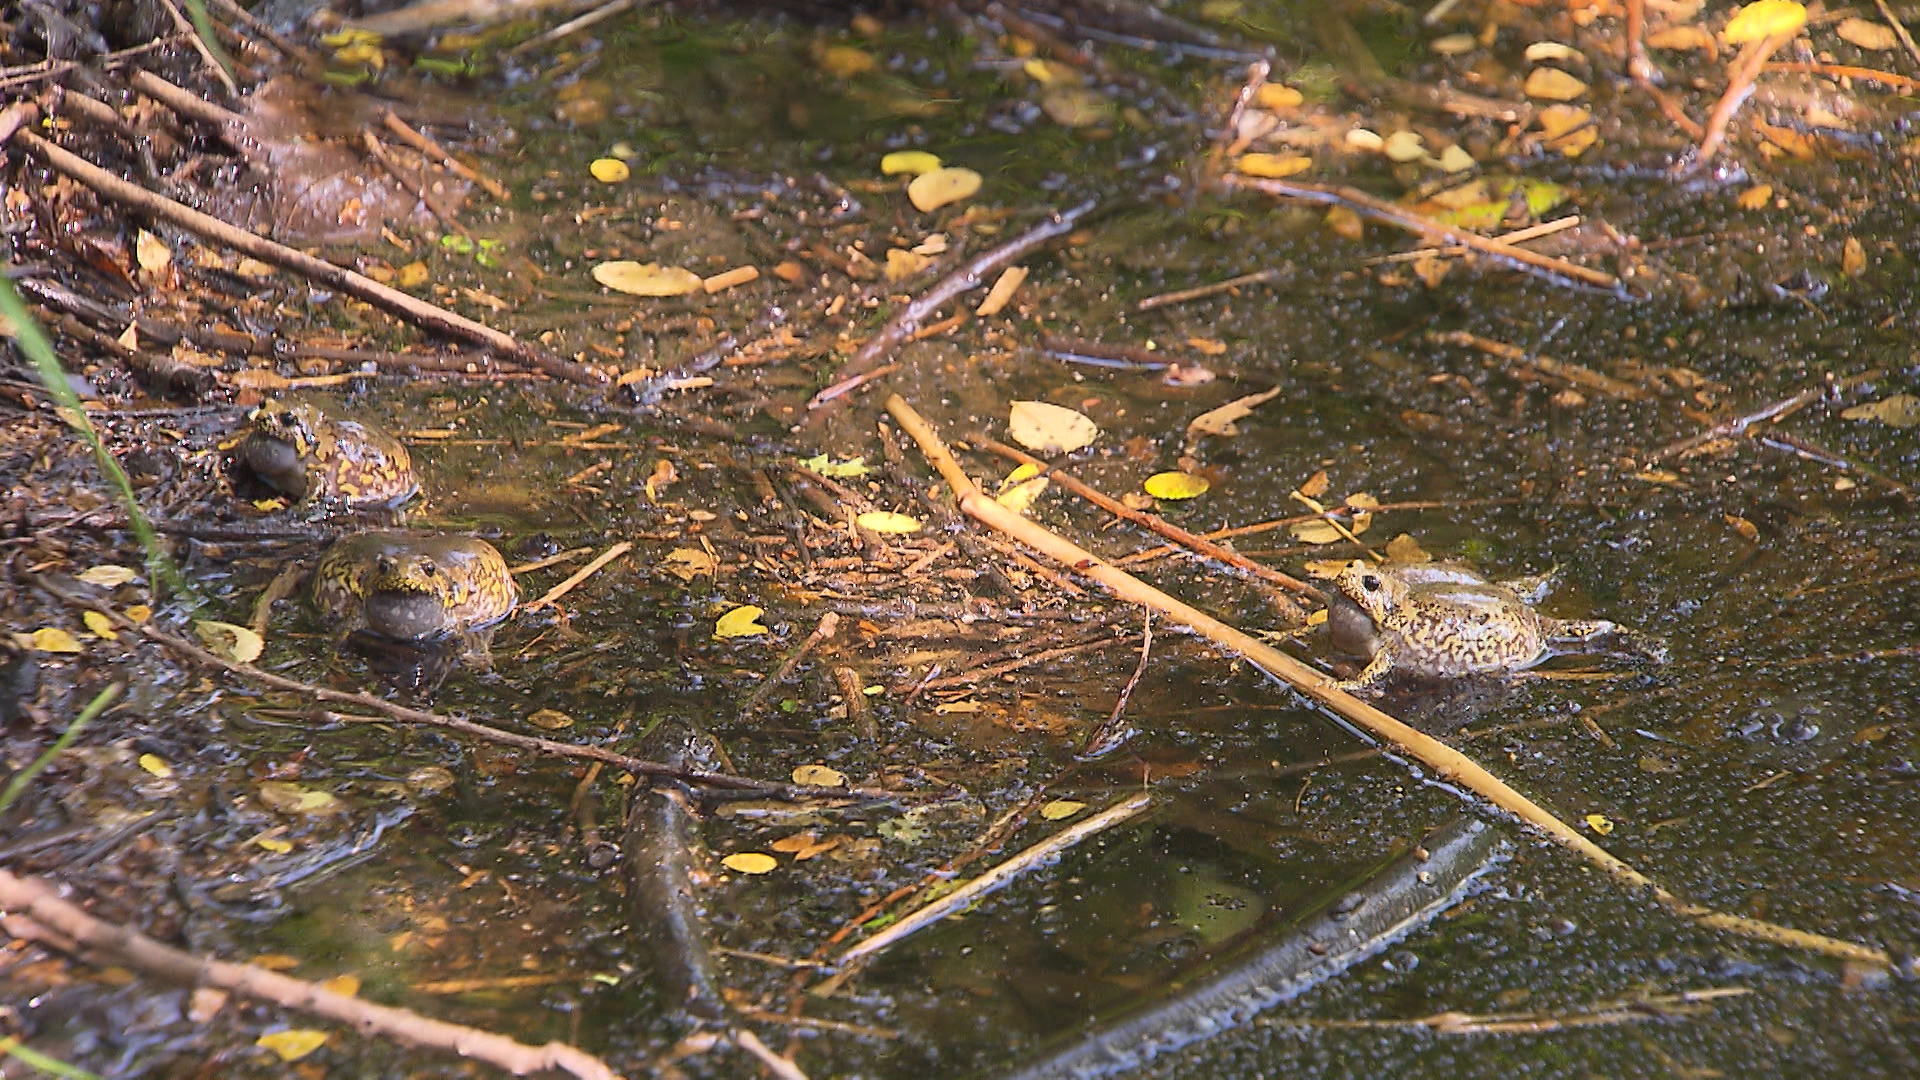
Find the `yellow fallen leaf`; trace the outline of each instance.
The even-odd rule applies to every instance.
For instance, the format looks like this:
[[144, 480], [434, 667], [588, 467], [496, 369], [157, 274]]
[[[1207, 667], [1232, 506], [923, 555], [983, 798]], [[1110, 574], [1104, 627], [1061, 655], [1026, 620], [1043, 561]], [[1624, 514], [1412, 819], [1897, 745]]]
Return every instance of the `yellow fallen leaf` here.
[[137, 577], [137, 571], [123, 566], [109, 564], [105, 564], [88, 569], [75, 576], [81, 581], [104, 588], [113, 588], [131, 581]]
[[1773, 194], [1773, 189], [1771, 185], [1762, 183], [1753, 186], [1741, 192], [1737, 199], [1737, 204], [1741, 209], [1752, 211], [1764, 208], [1771, 201]]
[[840, 787], [848, 785], [848, 779], [845, 774], [822, 764], [807, 764], [796, 767], [791, 774], [793, 782], [797, 784], [830, 787]]
[[127, 619], [137, 625], [145, 623], [153, 615], [150, 605], [138, 604], [128, 607], [124, 613]]
[[1446, 147], [1439, 156], [1437, 164], [1444, 171], [1451, 173], [1463, 172], [1472, 169], [1477, 164], [1471, 154], [1464, 147], [1454, 144]]
[[1313, 520], [1295, 523], [1289, 527], [1290, 534], [1297, 540], [1304, 543], [1318, 545], [1336, 543], [1346, 539], [1345, 535], [1330, 522], [1323, 519]]
[[1386, 546], [1385, 553], [1390, 563], [1398, 565], [1405, 564], [1431, 562], [1432, 558], [1411, 535], [1403, 533], [1394, 537]]
[[575, 722], [571, 716], [561, 711], [550, 708], [542, 708], [532, 713], [527, 717], [528, 723], [544, 730], [560, 730], [572, 726]]
[[1008, 430], [1011, 438], [1037, 455], [1054, 456], [1073, 452], [1091, 444], [1101, 434], [1098, 426], [1089, 418], [1074, 410], [1042, 401], [1015, 401], [1010, 408]]
[[1028, 513], [1033, 503], [1050, 485], [1050, 478], [1041, 474], [1040, 468], [1030, 464], [1022, 464], [1012, 471], [1002, 482], [1000, 491], [994, 496], [996, 501], [1009, 510], [1022, 514]]
[[171, 767], [163, 758], [151, 753], [146, 753], [139, 756], [137, 763], [142, 770], [160, 779], [169, 779], [173, 777], [174, 773]]
[[927, 257], [899, 248], [890, 248], [887, 253], [884, 274], [888, 283], [898, 283], [919, 274], [933, 261]]
[[1082, 85], [1084, 78], [1078, 70], [1064, 63], [1038, 58], [1028, 58], [1022, 65], [1022, 71], [1036, 82], [1044, 86], [1066, 85], [1071, 86]]
[[1203, 436], [1234, 437], [1240, 433], [1236, 422], [1249, 416], [1256, 407], [1278, 396], [1282, 391], [1282, 387], [1275, 387], [1267, 391], [1247, 395], [1233, 400], [1206, 412], [1193, 419], [1187, 426], [1186, 437], [1190, 442]]
[[264, 643], [261, 635], [247, 627], [213, 620], [197, 620], [194, 625], [197, 634], [212, 652], [226, 659], [239, 663], [250, 663], [262, 653]]
[[717, 568], [716, 560], [704, 550], [693, 548], [673, 549], [657, 567], [687, 583], [702, 575], [715, 575]]
[[264, 781], [259, 786], [257, 794], [261, 803], [276, 811], [291, 815], [314, 816], [328, 816], [344, 812], [348, 807], [330, 792], [306, 787], [287, 781]]
[[1533, 98], [1555, 101], [1570, 101], [1585, 94], [1588, 88], [1587, 83], [1559, 69], [1550, 67], [1538, 67], [1530, 73], [1524, 85], [1524, 94]]
[[356, 996], [361, 986], [361, 981], [357, 976], [350, 974], [343, 974], [323, 981], [320, 985], [324, 989], [343, 996], [350, 997]]
[[1421, 160], [1430, 156], [1424, 145], [1424, 137], [1417, 132], [1401, 130], [1387, 136], [1380, 151], [1389, 159], [1397, 163], [1404, 163]]
[[1853, 420], [1875, 420], [1896, 428], [1911, 427], [1920, 422], [1920, 398], [1902, 393], [1871, 403], [1851, 407], [1840, 413], [1843, 418]]
[[327, 1032], [310, 1029], [289, 1029], [262, 1035], [256, 1041], [256, 1045], [274, 1053], [284, 1062], [288, 1063], [300, 1060], [325, 1044], [331, 1035]]
[[25, 647], [42, 652], [65, 654], [81, 654], [84, 650], [82, 645], [69, 631], [56, 627], [44, 627], [25, 635], [17, 635], [16, 640], [22, 637], [26, 639], [24, 643]]
[[757, 621], [764, 612], [762, 608], [751, 605], [742, 605], [727, 612], [716, 621], [714, 636], [719, 639], [759, 636], [768, 633], [768, 628]]
[[626, 162], [616, 158], [607, 157], [594, 160], [589, 164], [589, 172], [597, 180], [603, 183], [611, 184], [623, 182], [629, 179], [631, 175], [630, 167]]
[[136, 262], [141, 270], [157, 273], [166, 269], [172, 263], [172, 252], [165, 242], [150, 232], [143, 229], [138, 231], [136, 239]]
[[1843, 273], [1849, 277], [1858, 277], [1866, 271], [1867, 263], [1864, 247], [1856, 237], [1848, 236], [1843, 241], [1841, 265]]
[[594, 279], [605, 287], [625, 294], [652, 297], [667, 297], [691, 294], [704, 288], [700, 276], [686, 269], [677, 267], [664, 267], [657, 263], [642, 264], [631, 261], [613, 261], [596, 265], [591, 272]]
[[1073, 816], [1086, 808], [1086, 803], [1078, 801], [1061, 799], [1050, 801], [1042, 806], [1040, 813], [1043, 820], [1054, 821], [1063, 820]]
[[1478, 39], [1472, 34], [1460, 32], [1445, 35], [1429, 42], [1428, 48], [1437, 55], [1448, 57], [1463, 55], [1479, 47]]
[[1241, 156], [1236, 163], [1237, 170], [1246, 175], [1264, 178], [1279, 179], [1299, 174], [1312, 168], [1313, 162], [1310, 157], [1296, 154], [1250, 153]]
[[118, 640], [112, 620], [100, 612], [92, 610], [84, 610], [82, 614], [82, 621], [94, 635], [105, 640], [112, 641]]
[[1578, 106], [1563, 104], [1553, 104], [1540, 109], [1536, 119], [1544, 138], [1550, 141], [1557, 139], [1590, 123], [1592, 119], [1591, 111]]
[[1043, 112], [1058, 124], [1070, 128], [1086, 128], [1110, 122], [1116, 111], [1115, 103], [1097, 90], [1078, 86], [1051, 86], [1041, 95], [1040, 104]]
[[1360, 240], [1364, 233], [1364, 221], [1354, 209], [1346, 206], [1333, 206], [1327, 213], [1324, 220], [1330, 230], [1340, 237], [1352, 241]]
[[1596, 833], [1603, 836], [1609, 835], [1614, 829], [1614, 824], [1605, 815], [1595, 814], [1590, 814], [1585, 817], [1586, 824]]
[[415, 288], [425, 283], [430, 278], [430, 269], [424, 261], [417, 260], [397, 268], [394, 284], [401, 289]]
[[911, 150], [887, 153], [881, 160], [881, 172], [886, 175], [908, 174], [917, 176], [932, 172], [942, 167], [942, 161], [938, 156], [926, 151]]
[[757, 852], [743, 852], [729, 855], [722, 859], [722, 865], [739, 873], [754, 875], [767, 874], [778, 867], [778, 861], [772, 856]]
[[1178, 501], [1193, 498], [1205, 493], [1210, 487], [1210, 482], [1205, 477], [1180, 471], [1167, 471], [1151, 475], [1143, 484], [1143, 490], [1157, 499], [1165, 501]]
[[1300, 91], [1291, 87], [1275, 83], [1265, 83], [1255, 93], [1254, 101], [1259, 107], [1274, 111], [1282, 111], [1297, 107], [1303, 103], [1304, 99]]
[[1858, 17], [1848, 17], [1840, 22], [1835, 29], [1836, 36], [1859, 48], [1871, 51], [1891, 51], [1898, 43], [1898, 38], [1892, 28]]
[[982, 178], [976, 171], [961, 167], [942, 167], [919, 175], [909, 184], [907, 192], [910, 202], [923, 213], [969, 198], [982, 187]]
[[878, 61], [871, 53], [856, 47], [844, 45], [832, 45], [822, 50], [819, 58], [822, 68], [838, 78], [847, 79], [874, 71], [878, 68]]
[[1650, 48], [1672, 51], [1697, 50], [1717, 53], [1717, 46], [1711, 34], [1703, 28], [1695, 25], [1685, 25], [1666, 28], [1646, 36], [1645, 43]]
[[857, 515], [855, 522], [859, 527], [883, 534], [911, 534], [919, 531], [922, 526], [919, 520], [909, 515], [888, 511], [870, 511]]
[[1743, 8], [1730, 19], [1721, 36], [1728, 44], [1742, 44], [1759, 41], [1773, 36], [1793, 34], [1806, 25], [1807, 9], [1795, 0], [1757, 0]]
[[969, 698], [955, 701], [941, 703], [935, 706], [934, 711], [937, 715], [962, 714], [978, 713], [984, 711], [985, 707], [983, 703], [976, 699]]
[[1759, 538], [1759, 530], [1750, 520], [1731, 514], [1723, 514], [1723, 519], [1745, 540], [1749, 542], [1757, 542]]

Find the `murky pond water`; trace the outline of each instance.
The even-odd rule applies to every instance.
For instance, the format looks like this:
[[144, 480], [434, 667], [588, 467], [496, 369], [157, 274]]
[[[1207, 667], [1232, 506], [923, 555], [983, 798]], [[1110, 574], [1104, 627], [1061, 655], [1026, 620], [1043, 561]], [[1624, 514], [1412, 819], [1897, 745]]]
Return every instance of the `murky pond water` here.
[[[1464, 813], [1498, 822], [1511, 847], [1468, 900], [1248, 1024], [1151, 1061], [1143, 1075], [1910, 1075], [1920, 1071], [1920, 1002], [1912, 984], [1696, 927], [1522, 831], [1351, 731], [1241, 662], [1157, 625], [1123, 750], [1091, 763], [1073, 759], [1136, 670], [1139, 614], [1094, 593], [1069, 598], [1031, 569], [956, 537], [852, 540], [789, 469], [795, 458], [864, 456], [878, 471], [840, 483], [877, 507], [927, 515], [905, 482], [930, 483], [910, 445], [890, 468], [875, 428], [886, 389], [906, 395], [954, 441], [1002, 436], [1010, 402], [1035, 398], [1079, 409], [1104, 429], [1072, 471], [1116, 496], [1179, 464], [1193, 417], [1258, 389], [1281, 394], [1191, 453], [1213, 489], [1165, 513], [1195, 532], [1298, 514], [1288, 494], [1324, 469], [1327, 501], [1362, 492], [1383, 503], [1363, 541], [1403, 535], [1504, 577], [1561, 568], [1552, 615], [1611, 618], [1667, 639], [1665, 667], [1569, 662], [1470, 693], [1395, 684], [1381, 705], [1437, 731], [1678, 894], [1710, 907], [1904, 952], [1920, 937], [1916, 520], [1900, 484], [1920, 475], [1913, 431], [1839, 413], [1914, 385], [1911, 174], [1890, 156], [1782, 168], [1774, 183], [1818, 207], [1748, 222], [1724, 185], [1545, 160], [1584, 214], [1642, 242], [1619, 253], [1653, 284], [1639, 301], [1466, 266], [1433, 285], [1376, 258], [1406, 246], [1380, 230], [1341, 240], [1313, 211], [1195, 194], [1199, 110], [1112, 72], [1113, 122], [1074, 132], [1052, 121], [1016, 57], [980, 65], [975, 42], [911, 25], [871, 41], [795, 23], [696, 24], [652, 15], [605, 34], [564, 78], [519, 80], [495, 102], [516, 134], [489, 163], [526, 196], [473, 222], [502, 243], [496, 267], [445, 249], [426, 255], [451, 303], [467, 288], [507, 302], [490, 320], [592, 362], [671, 367], [737, 333], [792, 336], [745, 350], [658, 410], [635, 410], [624, 395], [517, 382], [377, 383], [345, 403], [408, 437], [426, 490], [408, 525], [488, 535], [515, 562], [628, 540], [633, 552], [494, 637], [492, 671], [459, 670], [420, 701], [515, 730], [641, 754], [657, 724], [708, 731], [740, 774], [775, 779], [824, 763], [862, 783], [965, 792], [919, 808], [706, 806], [696, 876], [728, 1003], [813, 1076], [999, 1075], [1206, 976], [1216, 960], [1281, 937]], [[163, 930], [197, 949], [293, 957], [306, 977], [357, 974], [364, 996], [540, 1042], [567, 1039], [641, 1075], [690, 1027], [636, 933], [617, 848], [633, 777], [393, 725], [312, 719], [301, 701], [187, 674], [147, 656], [121, 667], [138, 704], [65, 809], [77, 821], [132, 807], [171, 814], [126, 859], [141, 874], [193, 850]], [[1156, 807], [895, 948], [827, 998], [803, 960], [870, 903], [939, 869], [1041, 790], [1100, 807], [1144, 788]], [[801, 405], [904, 296], [1025, 225], [1034, 210], [1091, 197], [1107, 209], [1034, 271], [1011, 312], [900, 348], [901, 369], [821, 422]], [[37, 1042], [101, 1071], [188, 1076], [197, 1051], [178, 996], [138, 983], [47, 992]], [[754, 285], [711, 297], [640, 301], [600, 291], [587, 270], [611, 258], [764, 271]], [[977, 205], [918, 214], [875, 166], [884, 151], [926, 147], [989, 178]], [[382, 685], [312, 620], [281, 607], [261, 664], [327, 686]], [[194, 544], [186, 565], [232, 622], [301, 546]], [[1101, 645], [953, 692], [913, 692], [934, 666], [1067, 636], [1103, 616], [1120, 632]], [[1260, 592], [1203, 564], [1172, 557], [1139, 571], [1164, 589], [1243, 627], [1277, 621]], [[1043, 334], [1157, 350], [1222, 377], [1176, 390], [1155, 372], [1069, 365], [1041, 350]], [[1871, 381], [1792, 413], [1769, 432], [1660, 457], [1661, 450], [1728, 417], [1867, 371]], [[1034, 517], [1113, 559], [1156, 543], [1054, 488]], [[463, 1069], [339, 1034], [324, 1053], [332, 1075], [454, 1075]], [[1638, 1022], [1577, 1023], [1602, 1003], [1709, 988], [1747, 992]], [[1462, 331], [1621, 380], [1634, 392], [1611, 394], [1437, 336]], [[268, 1010], [228, 1009], [221, 1075], [281, 1075], [240, 1038], [279, 1022]], [[1412, 1021], [1447, 1013], [1551, 1013], [1560, 1029], [1446, 1035]], [[1359, 549], [1300, 543], [1281, 529], [1236, 539], [1239, 550], [1291, 571]], [[287, 818], [247, 794], [269, 779], [330, 791], [345, 813]], [[1239, 72], [1193, 61], [1152, 70], [1160, 86], [1224, 101]], [[830, 609], [844, 626], [754, 710], [748, 699]], [[1143, 312], [1139, 299], [1272, 266], [1278, 281]], [[715, 618], [744, 603], [765, 607], [769, 636], [716, 640]], [[866, 686], [879, 742], [860, 737], [832, 668]], [[1853, 278], [1829, 266], [1840, 232], [1868, 239], [1877, 261]], [[746, 1059], [719, 1051], [678, 1061], [687, 1076], [741, 1076]], [[924, 247], [933, 269], [886, 284], [887, 250]], [[1035, 816], [971, 873], [1062, 828]], [[133, 755], [156, 753], [187, 773], [177, 787], [140, 779]], [[609, 187], [587, 172], [621, 143], [635, 178]], [[942, 615], [982, 595], [1006, 618], [921, 618], [903, 597]], [[762, 877], [722, 868], [724, 854], [780, 851]], [[535, 597], [584, 563], [578, 556], [522, 577]], [[675, 549], [707, 552], [713, 574], [676, 575]], [[834, 48], [860, 49], [874, 70], [836, 77]], [[1770, 288], [1810, 271], [1835, 280], [1819, 291]], [[1009, 463], [969, 449], [975, 476], [1002, 476]], [[1295, 652], [1328, 658], [1314, 633]]]

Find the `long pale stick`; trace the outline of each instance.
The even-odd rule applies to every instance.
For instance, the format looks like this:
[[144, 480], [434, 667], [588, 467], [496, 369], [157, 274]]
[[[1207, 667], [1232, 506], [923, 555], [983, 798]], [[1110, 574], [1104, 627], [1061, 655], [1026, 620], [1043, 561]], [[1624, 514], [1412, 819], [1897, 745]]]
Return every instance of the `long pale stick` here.
[[1467, 756], [1336, 687], [1333, 680], [1272, 647], [1160, 591], [983, 495], [962, 470], [931, 425], [904, 399], [895, 394], [886, 401], [887, 410], [916, 443], [955, 493], [960, 510], [1097, 582], [1125, 601], [1145, 605], [1249, 660], [1303, 694], [1433, 769], [1438, 780], [1460, 785], [1526, 822], [1555, 842], [1576, 852], [1626, 886], [1646, 889], [1665, 907], [1702, 925], [1759, 940], [1849, 960], [1889, 967], [1893, 964], [1886, 951], [1756, 919], [1721, 913], [1683, 900], [1589, 840], [1555, 816], [1504, 783]]

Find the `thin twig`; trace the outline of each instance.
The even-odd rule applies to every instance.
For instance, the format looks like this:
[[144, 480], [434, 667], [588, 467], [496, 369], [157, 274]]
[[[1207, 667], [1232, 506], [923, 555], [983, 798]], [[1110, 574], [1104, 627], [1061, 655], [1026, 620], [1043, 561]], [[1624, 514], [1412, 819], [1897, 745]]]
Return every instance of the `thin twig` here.
[[740, 711], [740, 720], [746, 721], [765, 704], [775, 690], [789, 678], [805, 657], [820, 645], [833, 637], [837, 630], [841, 617], [836, 613], [830, 611], [823, 615], [812, 632], [789, 654], [776, 672], [757, 687]]
[[1811, 388], [1753, 411], [1722, 422], [1700, 433], [1668, 444], [1647, 457], [1647, 464], [1653, 464], [1717, 440], [1743, 435], [1754, 425], [1778, 420], [1820, 400], [1830, 393], [1839, 393], [1878, 378], [1883, 374], [1882, 369], [1875, 369], [1828, 385]]
[[556, 42], [634, 8], [642, 0], [613, 0], [549, 29], [504, 51], [501, 55], [510, 58], [514, 58], [539, 47]]
[[1142, 627], [1140, 655], [1136, 668], [1118, 696], [1109, 718], [1091, 733], [1076, 756], [1083, 760], [1103, 756], [1122, 745], [1134, 733], [1132, 726], [1124, 721], [1125, 711], [1132, 695], [1148, 666], [1152, 643], [1152, 609], [1145, 610]]
[[1728, 87], [1709, 116], [1695, 153], [1678, 171], [1693, 172], [1712, 160], [1724, 143], [1728, 129], [1735, 115], [1754, 90], [1757, 77], [1770, 56], [1781, 47], [1791, 42], [1796, 32], [1775, 34], [1761, 40], [1747, 43], [1731, 69]]
[[1183, 625], [1247, 659], [1307, 697], [1423, 763], [1447, 783], [1462, 787], [1521, 819], [1553, 841], [1577, 853], [1627, 888], [1646, 890], [1667, 909], [1704, 926], [1775, 944], [1890, 968], [1893, 962], [1887, 951], [1756, 919], [1726, 914], [1684, 901], [1488, 772], [1474, 760], [1338, 687], [1335, 680], [1241, 631], [1132, 577], [1090, 552], [986, 497], [960, 467], [930, 424], [900, 396], [890, 396], [885, 407], [947, 482], [962, 512], [1100, 583], [1119, 598], [1151, 607], [1173, 623]]
[[[1014, 239], [985, 252], [956, 269], [898, 312], [868, 340], [840, 372], [840, 382], [878, 367], [892, 350], [909, 337], [940, 308], [956, 297], [985, 285], [991, 276], [1052, 240], [1070, 233], [1097, 205], [1097, 201], [1089, 200], [1062, 212], [1055, 213]], [[818, 410], [825, 402], [819, 394], [807, 404], [808, 410]]]
[[1876, 8], [1891, 27], [1910, 57], [1920, 64], [1920, 49], [1902, 21], [1884, 0], [1874, 0]]
[[510, 335], [418, 299], [352, 271], [233, 226], [122, 179], [22, 127], [11, 141], [24, 144], [59, 172], [76, 179], [103, 196], [169, 222], [195, 234], [361, 298], [420, 326], [495, 349], [559, 378], [586, 385], [601, 385], [605, 378], [587, 368], [520, 341]]
[[1223, 185], [1257, 191], [1274, 196], [1324, 204], [1343, 205], [1387, 223], [1518, 265], [1522, 269], [1615, 293], [1623, 293], [1622, 283], [1616, 276], [1437, 222], [1348, 186], [1333, 187], [1289, 181], [1230, 175], [1220, 178]]
[[1144, 312], [1159, 307], [1201, 299], [1249, 285], [1267, 283], [1283, 278], [1288, 272], [1278, 268], [1268, 268], [1207, 285], [1160, 294], [1145, 298], [1136, 303], [1136, 311]]
[[227, 68], [214, 53], [210, 43], [204, 40], [198, 31], [173, 0], [161, 0], [175, 26], [177, 32], [185, 36], [202, 59], [205, 65], [233, 97], [239, 97], [239, 90]]
[[587, 565], [556, 585], [540, 598], [526, 606], [527, 611], [554, 604], [591, 576], [615, 559], [627, 553], [634, 545], [629, 541], [622, 541], [615, 544]]
[[477, 1028], [432, 1019], [410, 1010], [377, 1004], [263, 968], [196, 956], [166, 945], [130, 927], [99, 920], [60, 896], [49, 881], [0, 872], [0, 923], [15, 937], [42, 940], [70, 952], [76, 947], [105, 952], [139, 970], [192, 985], [215, 987], [339, 1022], [365, 1035], [374, 1035], [482, 1061], [519, 1076], [557, 1068], [583, 1080], [616, 1080], [616, 1073], [600, 1059], [572, 1045], [552, 1041], [538, 1048]]
[[1580, 365], [1532, 353], [1513, 345], [1485, 338], [1466, 331], [1429, 331], [1426, 336], [1429, 343], [1462, 345], [1511, 363], [1530, 367], [1542, 374], [1561, 379], [1612, 397], [1628, 400], [1641, 400], [1648, 396], [1643, 389]]
[[507, 202], [511, 196], [508, 190], [497, 181], [460, 160], [430, 137], [402, 121], [391, 109], [386, 109], [382, 117], [383, 124], [400, 139], [422, 153], [439, 159], [450, 171], [480, 186], [498, 202]]
[[473, 234], [448, 208], [442, 207], [428, 190], [424, 177], [416, 178], [407, 173], [379, 139], [370, 129], [362, 129], [363, 144], [368, 154], [399, 183], [418, 199], [442, 226], [471, 240]]

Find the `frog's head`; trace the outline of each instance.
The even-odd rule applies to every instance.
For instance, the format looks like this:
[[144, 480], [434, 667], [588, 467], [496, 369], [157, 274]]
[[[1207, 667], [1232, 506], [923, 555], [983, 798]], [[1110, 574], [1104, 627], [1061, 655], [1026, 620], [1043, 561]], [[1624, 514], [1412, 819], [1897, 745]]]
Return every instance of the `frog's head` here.
[[450, 619], [449, 604], [453, 591], [453, 583], [445, 570], [430, 556], [423, 554], [381, 555], [363, 581], [365, 611], [369, 630], [384, 637], [403, 640], [424, 638], [447, 630]]
[[253, 431], [245, 441], [240, 452], [241, 460], [264, 483], [296, 500], [305, 498], [307, 482], [305, 460], [316, 443], [314, 430], [317, 413], [309, 406], [269, 401], [249, 415]]
[[1407, 592], [1406, 584], [1397, 576], [1365, 560], [1355, 560], [1339, 573], [1334, 582], [1341, 593], [1356, 604], [1378, 625], [1404, 602]]

